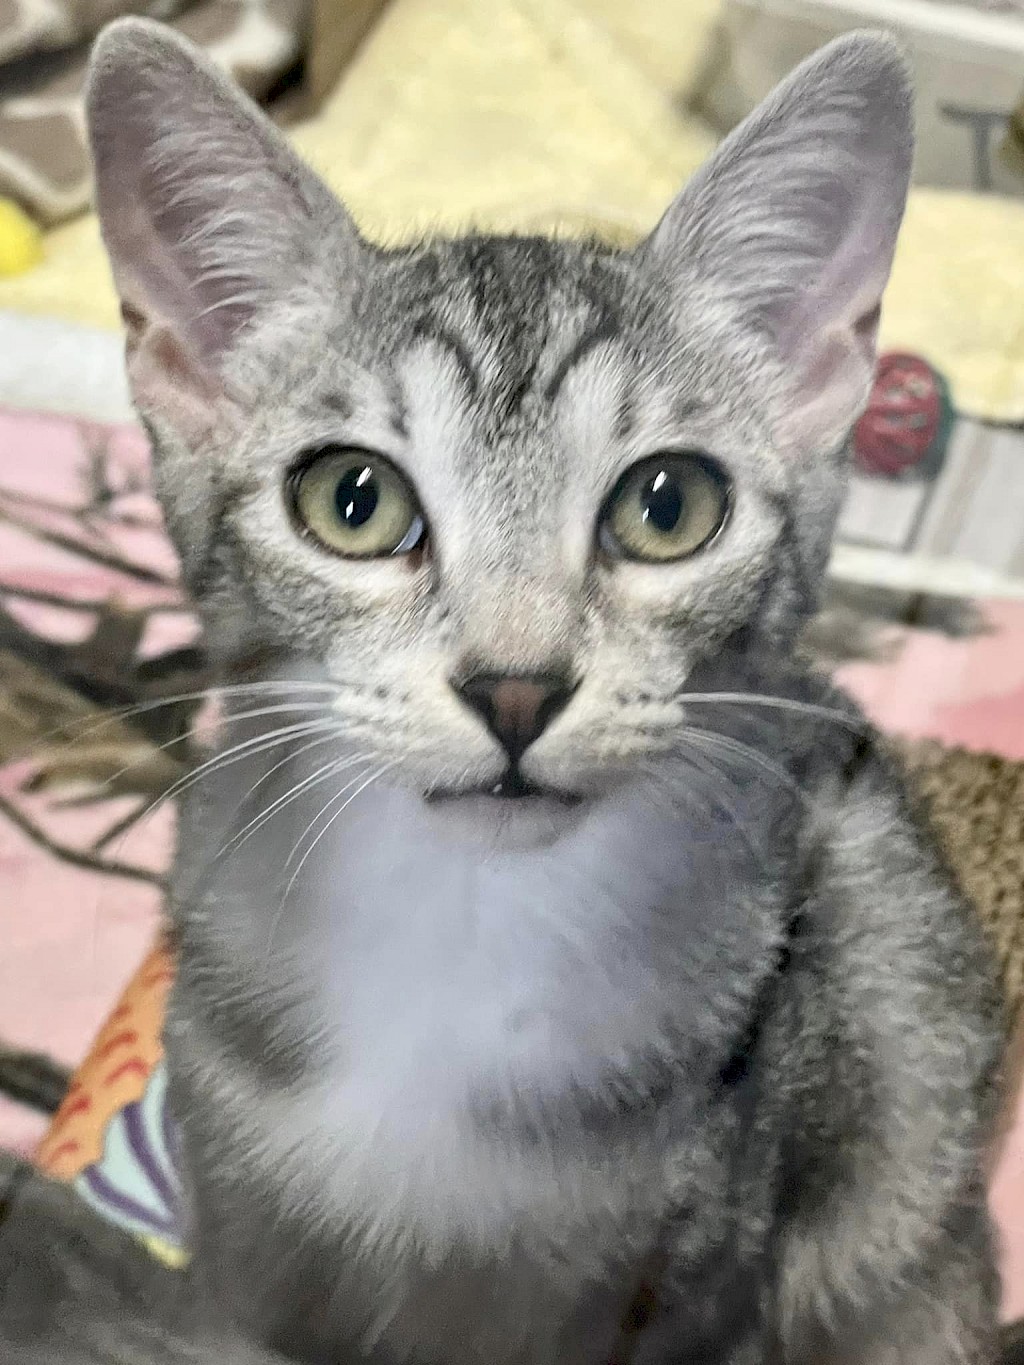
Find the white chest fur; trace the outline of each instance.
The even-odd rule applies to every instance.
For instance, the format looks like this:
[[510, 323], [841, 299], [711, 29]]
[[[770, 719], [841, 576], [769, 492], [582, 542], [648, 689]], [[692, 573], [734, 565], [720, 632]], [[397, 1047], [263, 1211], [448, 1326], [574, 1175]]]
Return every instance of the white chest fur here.
[[[513, 1325], [529, 1320], [554, 1340], [537, 1315], [546, 1294], [548, 1324], [589, 1300], [614, 1263], [636, 1265], [664, 1211], [671, 1153], [663, 1113], [608, 1132], [572, 1119], [578, 1097], [599, 1102], [653, 1058], [685, 1059], [688, 1039], [705, 1058], [738, 1034], [750, 997], [750, 964], [763, 954], [768, 918], [737, 882], [728, 851], [691, 836], [678, 812], [622, 803], [595, 810], [549, 848], [496, 852], [438, 838], [437, 828], [393, 794], [375, 794], [322, 840], [282, 905], [294, 830], [280, 830], [281, 849], [264, 840], [248, 865], [226, 863], [197, 911], [220, 959], [242, 967], [245, 998], [273, 1000], [268, 1025], [303, 1041], [296, 1073], [269, 1092], [252, 1066], [253, 1090], [233, 1089], [214, 1114], [224, 1149], [246, 1149], [255, 1170], [240, 1196], [247, 1210], [268, 1189], [291, 1225], [322, 1241], [317, 1275], [343, 1264], [352, 1278], [343, 1296], [374, 1310], [362, 1333], [422, 1339], [425, 1321], [451, 1315], [452, 1282], [442, 1268], [456, 1262], [501, 1268], [486, 1279], [456, 1276], [463, 1322], [481, 1297], [495, 1345], [466, 1360], [520, 1360], [498, 1347]], [[516, 1294], [504, 1289], [514, 1249], [521, 1269]], [[198, 1081], [216, 1093], [220, 1057]], [[462, 1358], [444, 1341], [437, 1358]], [[540, 1361], [534, 1342], [522, 1360]], [[295, 812], [299, 831], [311, 812]]]
[[[637, 859], [636, 828], [621, 815], [580, 829], [554, 847], [509, 856], [439, 845], [435, 831], [393, 807], [355, 819], [301, 886], [302, 906], [292, 907], [292, 949], [312, 990], [309, 1027], [326, 1040], [324, 1068], [286, 1104], [278, 1134], [340, 1214], [387, 1243], [406, 1240], [439, 1254], [454, 1242], [491, 1250], [504, 1246], [512, 1230], [538, 1237], [604, 1222], [615, 1237], [655, 1173], [656, 1143], [646, 1153], [605, 1152], [588, 1140], [554, 1143], [537, 1138], [547, 1111], [574, 1090], [597, 1093], [641, 1051], [657, 1045], [678, 991], [655, 937], [644, 931], [644, 918], [687, 877], [686, 859], [660, 819], [648, 821], [646, 857]], [[529, 1137], [517, 1127], [516, 1114], [529, 1118]]]
[[[659, 1050], [675, 1056], [688, 1036], [714, 1046], [714, 1031], [732, 1035], [745, 1005], [741, 987], [730, 1017], [730, 994], [763, 944], [763, 918], [744, 895], [730, 895], [721, 862], [670, 813], [619, 807], [591, 816], [551, 848], [492, 855], [443, 841], [396, 798], [382, 796], [323, 840], [282, 910], [279, 881], [287, 853], [262, 845], [263, 867], [236, 868], [213, 888], [204, 933], [219, 936], [223, 958], [243, 963], [247, 981], [272, 973], [279, 1026], [307, 1040], [307, 1062], [286, 1086], [227, 1094], [215, 1122], [248, 1152], [259, 1173], [248, 1187], [247, 1202], [269, 1187], [295, 1223], [346, 1238], [350, 1298], [374, 1307], [366, 1334], [407, 1331], [412, 1342], [451, 1291], [440, 1270], [453, 1256], [503, 1268], [488, 1284], [488, 1321], [498, 1335], [529, 1319], [550, 1289], [549, 1320], [583, 1300], [617, 1257], [633, 1265], [664, 1207], [668, 1142], [655, 1120], [630, 1126], [612, 1138], [573, 1122], [574, 1096], [600, 1098]], [[499, 1293], [515, 1246], [523, 1268], [518, 1297]], [[215, 1066], [199, 1083], [217, 1087]], [[446, 1341], [441, 1357], [461, 1359]], [[513, 1360], [495, 1348], [483, 1358]]]

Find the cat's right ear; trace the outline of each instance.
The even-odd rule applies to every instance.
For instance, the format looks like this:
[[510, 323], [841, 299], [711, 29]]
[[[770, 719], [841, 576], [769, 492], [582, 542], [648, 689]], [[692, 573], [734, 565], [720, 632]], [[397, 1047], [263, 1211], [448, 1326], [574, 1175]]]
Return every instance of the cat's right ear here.
[[328, 287], [328, 245], [336, 279], [346, 251], [358, 251], [358, 236], [343, 209], [258, 108], [194, 47], [164, 26], [132, 17], [110, 25], [95, 44], [87, 95], [88, 122], [95, 167], [97, 209], [128, 329], [129, 371], [136, 399], [143, 411], [167, 412], [167, 404], [180, 408], [177, 423], [203, 421], [211, 405], [229, 399], [236, 352], [259, 337], [260, 329], [316, 310]]

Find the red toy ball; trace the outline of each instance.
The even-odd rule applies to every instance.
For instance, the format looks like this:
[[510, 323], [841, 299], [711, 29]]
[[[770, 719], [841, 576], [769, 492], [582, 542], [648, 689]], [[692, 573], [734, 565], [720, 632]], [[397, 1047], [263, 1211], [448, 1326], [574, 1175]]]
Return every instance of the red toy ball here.
[[945, 385], [940, 375], [920, 357], [903, 353], [890, 353], [880, 357], [868, 407], [854, 429], [854, 454], [857, 467], [868, 475], [894, 477], [912, 469], [924, 459], [948, 427], [949, 403]]

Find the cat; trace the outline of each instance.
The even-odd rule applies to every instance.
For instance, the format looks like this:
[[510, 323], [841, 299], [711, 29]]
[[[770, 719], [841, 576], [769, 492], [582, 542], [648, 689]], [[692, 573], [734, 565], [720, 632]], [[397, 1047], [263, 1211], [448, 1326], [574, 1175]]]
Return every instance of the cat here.
[[995, 1279], [982, 1176], [999, 1043], [999, 1007], [982, 939], [856, 706], [804, 662], [796, 644], [819, 599], [855, 421], [870, 386], [879, 316], [913, 161], [911, 94], [903, 58], [887, 38], [852, 33], [810, 58], [724, 142], [635, 250], [572, 240], [477, 235], [376, 248], [261, 114], [182, 39], [133, 18], [108, 28], [95, 53], [88, 100], [99, 215], [123, 307], [133, 397], [152, 440], [160, 499], [222, 681], [222, 741], [184, 799], [170, 906], [179, 968], [165, 1025], [171, 1100], [183, 1141], [196, 1303], [239, 1342], [311, 1365], [820, 1365], [981, 1365], [995, 1355]]
[[174, 1365], [285, 1365], [284, 1361], [204, 1313], [190, 1274], [168, 1270], [127, 1233], [103, 1220], [70, 1187], [46, 1178], [25, 1161], [0, 1150], [0, 1357], [5, 1365]]

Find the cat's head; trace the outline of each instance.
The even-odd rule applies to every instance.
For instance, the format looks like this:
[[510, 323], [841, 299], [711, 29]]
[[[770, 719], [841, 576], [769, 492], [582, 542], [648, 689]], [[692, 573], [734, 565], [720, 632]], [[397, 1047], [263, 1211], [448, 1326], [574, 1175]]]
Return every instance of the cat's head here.
[[707, 661], [735, 656], [748, 667], [788, 652], [821, 583], [842, 484], [847, 436], [870, 390], [878, 312], [906, 195], [913, 147], [906, 67], [887, 39], [852, 34], [809, 60], [724, 142], [635, 251], [561, 241], [473, 236], [385, 252], [363, 241], [344, 210], [263, 116], [180, 38], [146, 21], [125, 20], [109, 28], [98, 44], [88, 96], [99, 211], [128, 327], [129, 370], [137, 406], [153, 437], [162, 506], [216, 651], [225, 664], [261, 651], [340, 683], [338, 708], [353, 739], [417, 792], [491, 788], [513, 769], [506, 791], [523, 783], [565, 794], [591, 793], [655, 762], [677, 742], [680, 691]]

